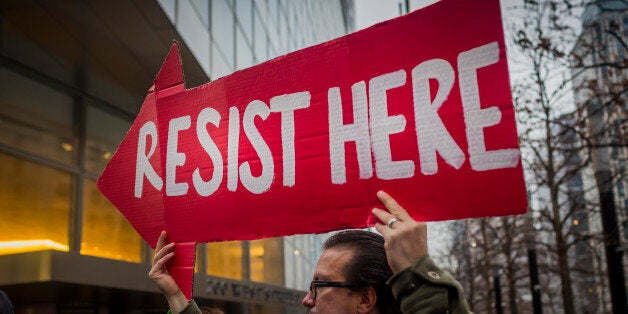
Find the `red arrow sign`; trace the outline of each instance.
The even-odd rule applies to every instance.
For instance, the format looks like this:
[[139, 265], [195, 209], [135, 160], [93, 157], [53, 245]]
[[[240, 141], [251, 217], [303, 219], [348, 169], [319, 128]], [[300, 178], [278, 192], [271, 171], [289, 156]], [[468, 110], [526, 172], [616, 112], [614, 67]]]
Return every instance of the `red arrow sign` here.
[[194, 242], [253, 239], [369, 226], [370, 209], [379, 205], [375, 191], [382, 189], [390, 193], [418, 220], [437, 220], [525, 213], [527, 205], [510, 90], [499, 1], [443, 0], [427, 8], [332, 41], [283, 56], [193, 89], [185, 89], [177, 45], [173, 46], [142, 106], [140, 113], [98, 182], [99, 189], [128, 219], [145, 240], [154, 246], [160, 230], [166, 230], [171, 241], [186, 243], [187, 253], [177, 253], [177, 274], [192, 275]]

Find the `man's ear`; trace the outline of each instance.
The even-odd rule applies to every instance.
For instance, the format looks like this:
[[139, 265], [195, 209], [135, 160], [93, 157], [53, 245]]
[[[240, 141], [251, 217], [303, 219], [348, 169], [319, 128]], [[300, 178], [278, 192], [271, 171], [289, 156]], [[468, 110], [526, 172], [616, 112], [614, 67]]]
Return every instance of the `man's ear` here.
[[377, 294], [374, 288], [369, 286], [362, 289], [361, 296], [358, 305], [358, 313], [372, 313], [374, 309], [376, 309], [377, 298]]

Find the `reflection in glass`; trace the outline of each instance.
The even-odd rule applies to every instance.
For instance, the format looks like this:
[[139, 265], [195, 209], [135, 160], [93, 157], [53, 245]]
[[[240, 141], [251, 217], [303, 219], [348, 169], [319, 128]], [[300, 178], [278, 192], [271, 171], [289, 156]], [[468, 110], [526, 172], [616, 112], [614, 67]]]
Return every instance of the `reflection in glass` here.
[[288, 43], [287, 44], [289, 34], [288, 31], [287, 19], [284, 13], [280, 11], [278, 22], [277, 30], [278, 34], [278, 38], [279, 42], [277, 44], [278, 50], [278, 54], [282, 55], [287, 53], [287, 49]]
[[211, 19], [212, 27], [213, 45], [217, 45], [220, 51], [222, 52], [228, 67], [233, 69], [234, 65], [234, 17], [230, 7], [224, 0], [214, 0], [212, 3], [212, 21]]
[[257, 11], [255, 11], [254, 18], [254, 46], [255, 56], [258, 63], [260, 63], [267, 60], [267, 39], [266, 30]]
[[278, 56], [277, 55], [275, 48], [271, 45], [268, 45], [268, 51], [267, 55], [269, 59], [272, 59]]
[[236, 10], [236, 16], [239, 23], [243, 31], [245, 36], [252, 42], [252, 4], [251, 0], [239, 0], [235, 2]]
[[176, 19], [176, 8], [177, 2], [169, 0], [157, 0], [161, 7], [168, 16], [171, 21], [175, 21]]
[[219, 51], [217, 45], [212, 45], [212, 56], [211, 54], [212, 60], [212, 78], [215, 79], [231, 74], [232, 70], [227, 64], [222, 55]]
[[204, 0], [192, 0], [191, 2], [200, 19], [206, 27], [209, 27], [209, 5], [208, 1]]
[[87, 117], [86, 166], [87, 170], [93, 171], [99, 173], [103, 170], [129, 129], [131, 122], [115, 116], [94, 107], [88, 105], [87, 110]]
[[273, 26], [276, 26], [277, 24], [279, 9], [279, 4], [277, 0], [269, 0], [267, 3], [268, 12], [270, 21], [273, 23]]
[[270, 238], [253, 241], [250, 241], [250, 266], [251, 280], [266, 283], [282, 285], [284, 284], [284, 272], [283, 243], [282, 238]]
[[237, 69], [242, 69], [247, 68], [253, 65], [254, 60], [253, 59], [253, 54], [251, 48], [247, 42], [247, 40], [238, 26], [236, 33], [236, 61]]
[[242, 279], [242, 246], [240, 241], [229, 241], [227, 242], [207, 243], [207, 273], [210, 275], [234, 279]]
[[84, 193], [83, 232], [80, 253], [86, 255], [95, 256], [137, 263], [141, 261], [141, 249], [142, 239], [118, 210], [107, 200], [102, 195], [97, 189], [95, 181], [86, 180]]
[[0, 153], [0, 255], [43, 250], [50, 250], [69, 251], [69, 225], [71, 178], [70, 174], [16, 158]]
[[74, 161], [77, 148], [77, 142], [73, 132], [73, 102], [72, 98], [39, 83], [17, 74], [4, 68], [0, 68], [0, 120], [0, 143], [15, 147], [60, 161], [69, 163]]

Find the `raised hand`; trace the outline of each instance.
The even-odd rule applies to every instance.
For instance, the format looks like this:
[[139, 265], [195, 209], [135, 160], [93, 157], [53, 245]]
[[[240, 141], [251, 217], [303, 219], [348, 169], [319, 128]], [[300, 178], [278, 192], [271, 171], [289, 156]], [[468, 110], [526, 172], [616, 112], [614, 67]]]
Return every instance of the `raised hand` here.
[[166, 232], [162, 230], [155, 249], [156, 253], [152, 261], [152, 266], [148, 274], [151, 279], [157, 286], [167, 300], [173, 313], [179, 313], [188, 305], [188, 301], [167, 270], [166, 265], [174, 256], [174, 250], [175, 244], [173, 243], [166, 244]]
[[381, 221], [375, 225], [376, 230], [381, 233], [385, 240], [385, 248], [388, 262], [392, 270], [395, 274], [406, 268], [411, 266], [423, 256], [428, 253], [427, 240], [427, 226], [425, 222], [418, 222], [411, 218], [405, 209], [401, 206], [389, 195], [383, 191], [379, 191], [377, 195], [388, 211], [376, 208], [371, 212]]

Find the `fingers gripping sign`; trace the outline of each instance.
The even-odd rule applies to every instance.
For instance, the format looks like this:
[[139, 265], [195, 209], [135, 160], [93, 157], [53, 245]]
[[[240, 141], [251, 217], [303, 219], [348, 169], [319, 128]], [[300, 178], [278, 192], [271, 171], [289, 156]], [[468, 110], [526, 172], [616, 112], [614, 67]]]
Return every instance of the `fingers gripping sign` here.
[[381, 233], [385, 240], [385, 248], [388, 261], [392, 270], [395, 274], [408, 267], [414, 264], [419, 258], [428, 253], [427, 244], [427, 226], [425, 222], [418, 222], [411, 218], [405, 209], [400, 205], [388, 194], [380, 190], [377, 195], [388, 211], [376, 208], [371, 211], [380, 221], [375, 226], [376, 230]]
[[155, 254], [152, 261], [152, 266], [149, 272], [149, 276], [166, 298], [169, 304], [171, 309], [177, 313], [186, 307], [188, 303], [185, 296], [176, 283], [174, 279], [167, 270], [166, 266], [174, 257], [175, 242], [167, 244], [166, 232], [162, 231], [157, 242], [155, 250]]
[[178, 288], [166, 270], [166, 264], [173, 258], [174, 254], [173, 250], [174, 248], [174, 243], [166, 244], [166, 233], [162, 232], [158, 240], [155, 251], [155, 254], [152, 261], [152, 268], [150, 269], [149, 276], [158, 286], [163, 293], [167, 295], [176, 293]]

